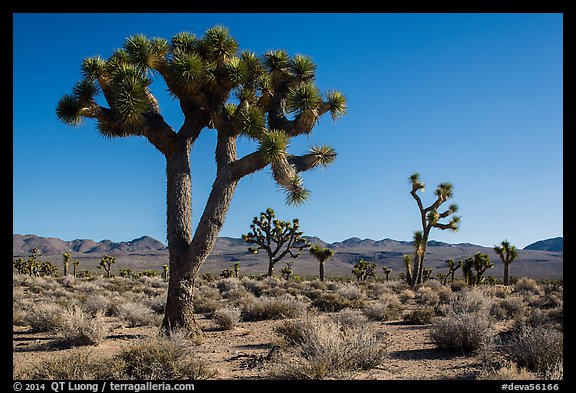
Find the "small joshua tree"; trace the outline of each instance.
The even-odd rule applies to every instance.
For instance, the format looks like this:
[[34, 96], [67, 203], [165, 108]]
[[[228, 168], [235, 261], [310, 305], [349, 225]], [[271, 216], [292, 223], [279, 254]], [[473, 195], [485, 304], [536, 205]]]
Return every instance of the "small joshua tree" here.
[[[478, 252], [472, 257], [466, 258], [462, 266], [463, 272], [467, 283], [471, 286], [475, 286], [483, 283], [485, 278], [483, 276], [486, 270], [494, 266], [489, 259], [488, 255]], [[474, 275], [473, 268], [476, 272], [476, 275]]]
[[58, 268], [54, 263], [47, 261], [43, 261], [38, 264], [38, 265], [37, 269], [40, 276], [54, 276], [54, 277], [58, 276]]
[[17, 269], [18, 274], [23, 274], [25, 273], [27, 269], [27, 265], [23, 258], [22, 257], [18, 257], [20, 258], [13, 260], [13, 267]]
[[383, 272], [385, 276], [385, 280], [388, 281], [389, 281], [389, 276], [392, 271], [393, 270], [389, 267], [385, 266], [383, 268]]
[[498, 254], [502, 261], [504, 265], [504, 270], [503, 285], [510, 285], [509, 272], [509, 268], [511, 263], [518, 257], [518, 253], [515, 246], [511, 245], [508, 240], [501, 241], [501, 246], [494, 246], [494, 251]]
[[294, 261], [290, 262], [286, 262], [286, 266], [281, 269], [281, 277], [288, 281], [292, 275], [293, 274], [293, 270], [291, 266], [292, 266], [293, 262]]
[[221, 271], [220, 276], [223, 278], [230, 278], [234, 276], [234, 271], [228, 268], [226, 268]]
[[167, 264], [163, 264], [162, 269], [163, 267], [163, 278], [164, 280], [168, 280], [169, 265]]
[[273, 274], [274, 265], [288, 255], [293, 258], [299, 257], [302, 250], [311, 246], [302, 237], [303, 232], [299, 230], [299, 219], [293, 219], [292, 223], [276, 219], [275, 214], [273, 209], [269, 208], [265, 212], [261, 212], [260, 217], [254, 217], [253, 221], [250, 227], [252, 231], [247, 234], [242, 234], [242, 238], [246, 243], [258, 245], [255, 247], [249, 247], [248, 251], [255, 254], [260, 250], [265, 250], [269, 259], [268, 275], [270, 278]]
[[[434, 228], [445, 230], [457, 231], [459, 227], [460, 217], [453, 215], [448, 223], [441, 223], [440, 220], [452, 215], [458, 211], [458, 206], [455, 204], [451, 204], [448, 209], [440, 213], [437, 208], [454, 195], [452, 191], [453, 185], [450, 183], [440, 183], [435, 191], [436, 199], [430, 206], [424, 207], [419, 195], [416, 193], [419, 191], [424, 191], [425, 185], [420, 179], [419, 173], [413, 173], [409, 178], [412, 188], [410, 193], [417, 203], [420, 213], [422, 231], [415, 231], [415, 246], [417, 249], [410, 286], [413, 287], [417, 283], [421, 283], [423, 277], [425, 253], [430, 231]], [[419, 233], [419, 243], [416, 245], [416, 233]]]
[[73, 259], [73, 263], [72, 261], [73, 267], [73, 274], [76, 279], [76, 272], [78, 265], [79, 267], [80, 261], [76, 259]]
[[68, 275], [68, 268], [71, 255], [69, 252], [64, 252], [63, 254], [63, 258], [64, 276]]
[[107, 278], [110, 278], [110, 273], [112, 265], [113, 264], [115, 263], [115, 257], [107, 255], [104, 255], [101, 259], [99, 264], [97, 268], [105, 270], [107, 274]]
[[239, 277], [240, 269], [240, 263], [238, 262], [237, 261], [234, 265], [234, 277], [238, 278]]
[[460, 259], [456, 264], [453, 258], [451, 258], [446, 261], [447, 266], [449, 269], [448, 273], [446, 275], [443, 280], [443, 282], [444, 286], [447, 282], [447, 279], [450, 275], [451, 279], [452, 284], [454, 281], [454, 277], [455, 271], [462, 267], [462, 262]]
[[28, 272], [31, 276], [35, 275], [38, 276], [39, 274], [38, 270], [39, 268], [40, 262], [38, 259], [40, 255], [40, 251], [39, 247], [35, 247], [34, 249], [33, 247], [32, 253], [29, 257], [27, 264], [28, 264]]
[[376, 264], [372, 262], [368, 262], [361, 258], [354, 266], [352, 273], [355, 275], [359, 282], [364, 282], [367, 278], [371, 277], [375, 277], [376, 273]]
[[329, 259], [334, 255], [334, 251], [326, 247], [323, 247], [319, 245], [312, 245], [309, 249], [310, 254], [316, 259], [318, 260], [319, 264], [319, 275], [320, 281], [325, 281], [325, 262]]
[[412, 274], [412, 256], [408, 254], [404, 254], [406, 255], [403, 255], [403, 261], [405, 265], [406, 269], [405, 277], [407, 284], [411, 284]]

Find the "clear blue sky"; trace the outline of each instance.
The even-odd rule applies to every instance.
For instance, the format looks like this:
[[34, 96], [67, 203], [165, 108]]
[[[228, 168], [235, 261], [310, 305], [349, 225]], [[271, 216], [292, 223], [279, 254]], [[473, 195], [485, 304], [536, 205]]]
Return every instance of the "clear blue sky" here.
[[[56, 102], [81, 79], [80, 66], [82, 59], [96, 55], [107, 57], [133, 33], [170, 39], [177, 32], [188, 31], [201, 36], [208, 27], [219, 24], [227, 26], [242, 48], [261, 54], [270, 49], [285, 49], [291, 54], [309, 54], [317, 64], [317, 82], [322, 91], [337, 89], [347, 95], [349, 113], [335, 124], [327, 115], [310, 136], [293, 140], [289, 152], [300, 155], [313, 143], [331, 144], [340, 155], [331, 167], [304, 173], [304, 179], [313, 196], [303, 207], [288, 207], [268, 169], [240, 181], [220, 236], [239, 237], [248, 230], [252, 217], [271, 206], [281, 219], [299, 218], [304, 232], [332, 243], [355, 236], [360, 238], [410, 240], [419, 226], [418, 208], [409, 193], [408, 175], [418, 171], [427, 186], [422, 196], [425, 205], [432, 203], [435, 186], [442, 181], [454, 184], [454, 202], [460, 206], [461, 224], [459, 232], [433, 230], [430, 238], [453, 243], [469, 242], [490, 247], [506, 239], [521, 248], [535, 241], [563, 235], [563, 103], [562, 14], [476, 14], [14, 14], [13, 90], [13, 233], [58, 237], [66, 240], [83, 239], [127, 241], [147, 234], [166, 243], [165, 190], [165, 163], [161, 154], [142, 138], [108, 140], [100, 137], [92, 120], [77, 129], [60, 124], [55, 115]], [[208, 129], [192, 149], [193, 221], [198, 222], [214, 177], [214, 135]], [[156, 83], [151, 86], [169, 123], [177, 130], [183, 121], [178, 106]], [[239, 147], [239, 154], [251, 152], [255, 145], [244, 141]]]

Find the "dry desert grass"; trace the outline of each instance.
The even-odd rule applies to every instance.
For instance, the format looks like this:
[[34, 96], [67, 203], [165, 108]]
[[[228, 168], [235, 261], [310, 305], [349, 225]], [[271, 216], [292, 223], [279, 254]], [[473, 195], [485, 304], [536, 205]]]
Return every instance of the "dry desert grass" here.
[[471, 289], [459, 282], [445, 286], [432, 279], [411, 291], [402, 281], [370, 281], [361, 284], [354, 282], [287, 281], [275, 278], [258, 279], [249, 277], [199, 280], [195, 292], [196, 319], [203, 331], [203, 337], [189, 337], [181, 331], [169, 338], [158, 335], [168, 283], [156, 277], [114, 278], [32, 277], [13, 275], [13, 379], [226, 379], [355, 379], [366, 380], [563, 379], [563, 288], [561, 284], [541, 283], [525, 278], [510, 287], [482, 285]]

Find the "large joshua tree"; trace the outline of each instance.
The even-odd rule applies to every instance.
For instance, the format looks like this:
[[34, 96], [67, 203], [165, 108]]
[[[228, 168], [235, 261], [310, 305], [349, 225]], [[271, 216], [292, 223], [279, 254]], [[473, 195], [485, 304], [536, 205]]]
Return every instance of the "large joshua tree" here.
[[[115, 50], [107, 60], [97, 56], [84, 59], [81, 68], [84, 78], [75, 85], [71, 94], [64, 95], [58, 103], [56, 113], [60, 120], [69, 125], [80, 126], [87, 119], [95, 119], [99, 133], [107, 138], [138, 136], [146, 138], [165, 158], [167, 181], [167, 231], [170, 277], [163, 327], [167, 331], [181, 327], [197, 332], [193, 315], [192, 288], [201, 266], [213, 248], [239, 180], [270, 165], [274, 179], [286, 192], [287, 204], [300, 204], [310, 196], [299, 173], [316, 167], [329, 165], [336, 157], [334, 149], [325, 145], [312, 147], [305, 155], [293, 155], [286, 152], [291, 138], [309, 134], [322, 115], [329, 113], [334, 121], [346, 113], [346, 102], [343, 94], [336, 91], [321, 93], [315, 82], [315, 65], [310, 57], [302, 55], [290, 56], [285, 50], [270, 50], [260, 57], [250, 51], [239, 51], [239, 45], [225, 27], [216, 26], [208, 29], [200, 38], [186, 32], [177, 34], [170, 40], [135, 35], [126, 39], [123, 48]], [[191, 201], [190, 150], [200, 135], [206, 129], [218, 136], [215, 149], [216, 173], [210, 194], [195, 231], [191, 225], [192, 207]], [[172, 96], [178, 103], [185, 119], [179, 128], [173, 128], [163, 117], [160, 104], [151, 91], [153, 79], [163, 79]], [[241, 157], [237, 156], [236, 145], [238, 138], [246, 138], [255, 142], [255, 150]], [[102, 104], [96, 100], [100, 92], [103, 97]]]
[[511, 245], [511, 243], [507, 240], [502, 241], [500, 246], [494, 246], [494, 251], [498, 254], [502, 261], [504, 265], [504, 269], [503, 284], [508, 286], [510, 281], [509, 278], [509, 268], [511, 263], [518, 257], [518, 253], [515, 246]]
[[[452, 204], [443, 212], [438, 211], [440, 206], [453, 196], [453, 185], [447, 182], [439, 184], [435, 191], [436, 199], [429, 207], [424, 207], [421, 199], [417, 192], [419, 191], [423, 192], [425, 188], [425, 184], [420, 181], [420, 175], [414, 172], [409, 178], [412, 188], [410, 193], [415, 200], [418, 206], [421, 220], [422, 230], [414, 233], [414, 237], [415, 255], [411, 277], [410, 286], [413, 287], [417, 283], [422, 283], [426, 250], [430, 231], [434, 228], [445, 230], [457, 231], [459, 227], [460, 217], [452, 215], [458, 211], [458, 205]], [[449, 222], [445, 223], [439, 221], [446, 218], [451, 216]]]

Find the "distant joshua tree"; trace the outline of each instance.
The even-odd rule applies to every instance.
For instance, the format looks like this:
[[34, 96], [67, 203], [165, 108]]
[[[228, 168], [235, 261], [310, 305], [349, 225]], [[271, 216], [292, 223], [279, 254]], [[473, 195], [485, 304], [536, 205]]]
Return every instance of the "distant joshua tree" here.
[[[466, 282], [471, 286], [475, 286], [483, 283], [485, 279], [484, 274], [487, 269], [493, 268], [493, 264], [490, 260], [488, 255], [478, 252], [472, 257], [466, 258], [462, 266], [463, 271]], [[476, 272], [475, 276], [472, 270], [473, 268]]]
[[518, 253], [515, 246], [511, 245], [508, 240], [501, 241], [501, 246], [494, 246], [494, 251], [498, 254], [502, 261], [504, 265], [504, 270], [503, 285], [510, 285], [509, 272], [509, 268], [511, 263], [518, 257]]
[[453, 258], [451, 258], [446, 261], [447, 266], [449, 269], [448, 273], [446, 275], [443, 279], [443, 284], [447, 284], [447, 279], [450, 275], [451, 279], [452, 284], [454, 281], [454, 277], [455, 271], [462, 267], [462, 262], [460, 259], [456, 264]]
[[455, 204], [451, 204], [448, 209], [440, 213], [437, 208], [453, 196], [452, 187], [454, 186], [450, 183], [440, 183], [435, 191], [436, 199], [430, 206], [424, 207], [417, 191], [424, 191], [425, 185], [420, 179], [419, 173], [413, 173], [409, 178], [412, 188], [410, 193], [417, 203], [420, 213], [422, 227], [422, 231], [415, 232], [414, 243], [416, 250], [410, 284], [411, 288], [417, 283], [422, 283], [423, 277], [425, 253], [431, 229], [436, 228], [443, 230], [457, 231], [459, 227], [460, 217], [453, 215], [448, 223], [441, 223], [440, 220], [449, 216], [457, 212], [459, 207]]
[[319, 245], [312, 245], [309, 249], [310, 254], [319, 262], [319, 277], [320, 281], [325, 281], [325, 262], [329, 259], [334, 256], [334, 250], [327, 247], [323, 247]]
[[99, 265], [96, 267], [105, 270], [107, 274], [107, 278], [110, 278], [110, 273], [112, 265], [113, 264], [115, 263], [115, 257], [107, 255], [104, 255], [101, 259]]
[[169, 276], [169, 265], [167, 264], [163, 264], [162, 269], [163, 267], [163, 278], [164, 280], [168, 280]]
[[376, 270], [376, 264], [373, 262], [368, 262], [361, 258], [354, 266], [352, 273], [354, 274], [360, 283], [365, 282], [365, 280], [371, 277], [375, 277], [376, 273], [375, 268]]
[[261, 212], [259, 217], [254, 217], [253, 221], [250, 227], [252, 231], [247, 234], [242, 234], [242, 239], [249, 244], [254, 244], [258, 247], [249, 247], [248, 251], [255, 254], [260, 250], [265, 250], [269, 260], [268, 272], [267, 274], [270, 278], [273, 274], [274, 265], [288, 255], [293, 258], [299, 257], [302, 250], [311, 246], [302, 237], [303, 232], [299, 230], [299, 219], [293, 219], [292, 223], [276, 219], [275, 214], [273, 209], [269, 208], [265, 212]]
[[68, 268], [71, 255], [69, 252], [64, 252], [63, 255], [63, 261], [64, 273], [63, 271], [64, 276], [68, 275]]
[[28, 272], [30, 276], [39, 276], [39, 271], [38, 271], [40, 264], [39, 258], [40, 254], [40, 248], [38, 247], [34, 247], [30, 256], [29, 255], [28, 264]]
[[73, 266], [73, 274], [76, 279], [76, 272], [78, 265], [79, 267], [80, 261], [76, 259], [75, 259], [74, 258], [72, 262]]
[[389, 276], [392, 271], [393, 270], [389, 267], [385, 266], [383, 268], [383, 272], [385, 276], [385, 281], [389, 281]]
[[412, 280], [412, 256], [408, 254], [404, 254], [406, 255], [403, 255], [403, 261], [406, 269], [405, 278], [407, 284], [410, 284]]

